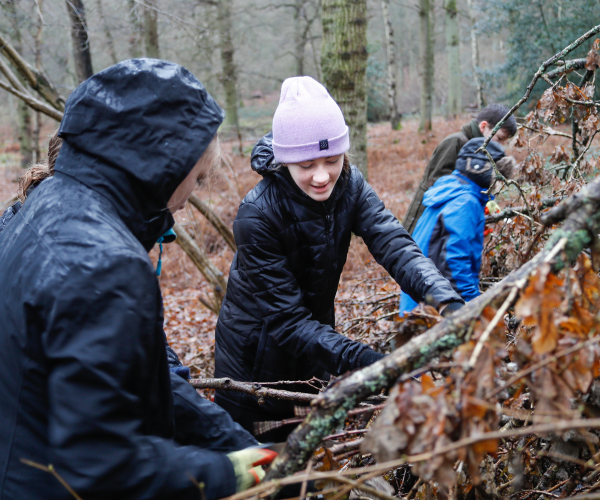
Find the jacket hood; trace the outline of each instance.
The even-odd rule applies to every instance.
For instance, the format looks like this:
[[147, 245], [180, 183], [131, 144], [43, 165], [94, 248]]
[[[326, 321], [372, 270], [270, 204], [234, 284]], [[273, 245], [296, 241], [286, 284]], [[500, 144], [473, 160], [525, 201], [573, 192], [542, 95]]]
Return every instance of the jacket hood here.
[[273, 134], [271, 131], [258, 141], [253, 148], [251, 156], [251, 168], [262, 176], [272, 173], [276, 170], [276, 164], [274, 160], [274, 156], [272, 144]]
[[473, 196], [479, 200], [483, 207], [492, 197], [483, 193], [482, 188], [456, 170], [451, 175], [440, 178], [425, 194], [423, 200], [423, 204], [427, 207], [436, 208], [458, 197], [467, 194]]
[[107, 198], [116, 208], [123, 221], [146, 248], [150, 249], [158, 238], [172, 226], [174, 221], [167, 207], [168, 200], [193, 167], [211, 142], [224, 118], [224, 112], [194, 75], [179, 65], [166, 61], [151, 59], [132, 59], [116, 64], [86, 80], [73, 91], [67, 101], [59, 135], [64, 141], [55, 166], [56, 172], [71, 176]]

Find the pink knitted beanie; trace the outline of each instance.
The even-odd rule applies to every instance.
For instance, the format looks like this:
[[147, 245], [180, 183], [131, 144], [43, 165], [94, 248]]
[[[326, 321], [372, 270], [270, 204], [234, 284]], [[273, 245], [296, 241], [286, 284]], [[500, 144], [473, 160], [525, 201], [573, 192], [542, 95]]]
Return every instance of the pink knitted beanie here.
[[296, 163], [323, 157], [335, 156], [346, 152], [349, 148], [349, 133], [341, 110], [337, 104], [322, 85], [309, 76], [287, 78], [283, 83], [279, 103], [273, 119], [273, 150], [276, 163]]

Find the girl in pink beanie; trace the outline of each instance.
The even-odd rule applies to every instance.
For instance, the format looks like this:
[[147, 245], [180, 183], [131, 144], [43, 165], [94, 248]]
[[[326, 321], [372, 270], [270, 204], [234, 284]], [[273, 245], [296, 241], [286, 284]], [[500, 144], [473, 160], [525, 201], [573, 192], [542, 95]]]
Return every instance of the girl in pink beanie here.
[[[335, 331], [334, 301], [341, 273], [346, 260], [352, 233], [362, 237], [377, 262], [382, 265], [410, 296], [419, 302], [426, 301], [438, 307], [448, 304], [447, 310], [457, 309], [464, 302], [429, 259], [425, 257], [395, 217], [384, 205], [356, 167], [350, 165], [347, 153], [350, 145], [348, 130], [341, 110], [323, 86], [310, 77], [296, 77], [285, 80], [273, 122], [273, 130], [256, 145], [252, 154], [251, 167], [265, 178], [242, 200], [233, 226], [237, 249], [231, 268], [227, 291], [216, 329], [216, 356], [215, 375], [241, 381], [268, 382], [309, 380], [313, 377], [323, 379], [371, 364], [384, 356], [364, 344], [351, 340]], [[215, 401], [249, 432], [255, 432], [255, 422], [293, 418], [295, 402], [268, 400], [260, 403], [251, 395], [217, 390]], [[282, 441], [291, 430], [289, 426], [260, 435], [261, 441]], [[282, 389], [306, 391], [307, 386], [284, 384]]]

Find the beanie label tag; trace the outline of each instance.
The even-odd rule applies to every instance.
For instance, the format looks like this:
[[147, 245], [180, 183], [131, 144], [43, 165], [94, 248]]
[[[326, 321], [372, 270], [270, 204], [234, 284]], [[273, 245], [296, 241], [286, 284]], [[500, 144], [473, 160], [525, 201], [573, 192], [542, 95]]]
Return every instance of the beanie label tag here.
[[328, 139], [324, 139], [319, 142], [320, 151], [326, 150], [329, 149]]

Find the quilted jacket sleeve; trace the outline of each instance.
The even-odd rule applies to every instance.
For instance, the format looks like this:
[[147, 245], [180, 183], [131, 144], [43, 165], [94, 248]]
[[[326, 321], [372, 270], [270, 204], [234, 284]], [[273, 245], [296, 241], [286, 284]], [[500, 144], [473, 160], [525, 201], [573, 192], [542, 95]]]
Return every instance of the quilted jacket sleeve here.
[[437, 307], [441, 304], [452, 302], [464, 302], [454, 290], [448, 280], [442, 276], [431, 260], [425, 257], [414, 241], [391, 212], [387, 210], [372, 188], [364, 179], [360, 173], [355, 173], [360, 176], [359, 187], [356, 193], [356, 214], [353, 228], [353, 232], [364, 240], [373, 256], [379, 264], [383, 266], [401, 287], [403, 291], [407, 293], [417, 302], [427, 302]]
[[241, 204], [234, 226], [234, 234], [238, 246], [237, 253], [239, 268], [243, 277], [248, 283], [261, 314], [267, 332], [281, 348], [294, 357], [307, 357], [314, 360], [330, 373], [336, 375], [360, 366], [360, 357], [366, 351], [371, 351], [368, 346], [351, 340], [335, 331], [331, 326], [323, 324], [313, 319], [311, 313], [303, 303], [301, 288], [292, 272], [277, 231], [257, 206], [251, 203]]

